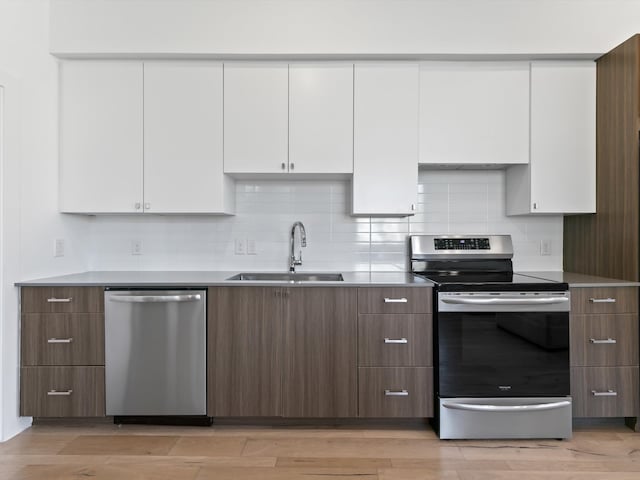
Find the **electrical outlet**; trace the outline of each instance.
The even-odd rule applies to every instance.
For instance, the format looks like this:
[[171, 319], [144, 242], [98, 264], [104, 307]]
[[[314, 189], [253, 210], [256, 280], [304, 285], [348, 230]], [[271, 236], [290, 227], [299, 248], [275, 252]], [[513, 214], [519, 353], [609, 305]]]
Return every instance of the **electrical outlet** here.
[[142, 240], [136, 239], [137, 240], [132, 240], [131, 245], [131, 254], [134, 255], [142, 255], [143, 251]]
[[246, 252], [246, 240], [244, 239], [235, 239], [235, 254], [238, 255], [244, 255]]
[[55, 238], [54, 249], [54, 257], [63, 257], [65, 254], [65, 243], [64, 239], [60, 238], [56, 239]]
[[544, 239], [540, 241], [540, 255], [543, 256], [550, 256], [551, 254], [551, 240], [547, 239]]
[[250, 255], [255, 255], [257, 254], [256, 247], [256, 243], [255, 239], [247, 239], [247, 246], [246, 244], [247, 250], [247, 254]]

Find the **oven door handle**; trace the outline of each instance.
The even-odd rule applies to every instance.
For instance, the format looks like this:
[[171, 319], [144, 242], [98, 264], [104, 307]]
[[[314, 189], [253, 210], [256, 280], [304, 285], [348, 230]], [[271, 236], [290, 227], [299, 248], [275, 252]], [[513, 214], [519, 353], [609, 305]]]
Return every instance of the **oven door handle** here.
[[560, 401], [558, 402], [523, 405], [510, 405], [506, 406], [494, 405], [470, 404], [460, 403], [443, 403], [443, 407], [451, 409], [470, 411], [510, 412], [533, 411], [540, 411], [558, 409], [572, 405], [570, 401]]
[[524, 299], [520, 298], [485, 298], [457, 296], [455, 297], [445, 297], [441, 298], [442, 303], [453, 304], [478, 305], [542, 305], [561, 304], [569, 302], [569, 297], [544, 297], [528, 298]]

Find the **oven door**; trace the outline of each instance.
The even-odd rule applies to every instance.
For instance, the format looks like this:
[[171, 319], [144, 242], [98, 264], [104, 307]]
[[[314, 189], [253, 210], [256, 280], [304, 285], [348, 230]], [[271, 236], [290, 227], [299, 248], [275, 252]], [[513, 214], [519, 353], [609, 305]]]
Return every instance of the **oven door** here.
[[563, 292], [454, 292], [439, 292], [438, 297], [437, 326], [438, 397], [551, 397], [568, 396], [570, 392], [569, 365], [569, 292]]

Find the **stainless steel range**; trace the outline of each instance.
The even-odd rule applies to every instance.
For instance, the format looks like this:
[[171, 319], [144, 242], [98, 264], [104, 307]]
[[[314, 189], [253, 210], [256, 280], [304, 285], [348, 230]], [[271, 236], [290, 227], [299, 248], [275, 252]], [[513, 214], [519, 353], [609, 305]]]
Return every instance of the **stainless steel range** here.
[[434, 281], [434, 326], [436, 429], [441, 439], [524, 438], [571, 438], [571, 410], [569, 356], [569, 319], [570, 299], [567, 284], [547, 281], [513, 273], [512, 261], [513, 249], [510, 235], [421, 235], [411, 237], [410, 242], [412, 272]]

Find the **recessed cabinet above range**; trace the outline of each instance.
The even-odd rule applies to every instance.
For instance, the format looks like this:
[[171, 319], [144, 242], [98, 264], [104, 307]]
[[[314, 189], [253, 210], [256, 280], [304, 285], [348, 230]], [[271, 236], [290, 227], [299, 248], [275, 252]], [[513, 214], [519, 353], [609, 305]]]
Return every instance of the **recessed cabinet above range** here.
[[64, 61], [60, 67], [60, 211], [70, 213], [234, 213], [233, 181], [222, 173], [222, 154], [222, 64], [212, 62], [74, 61]]

